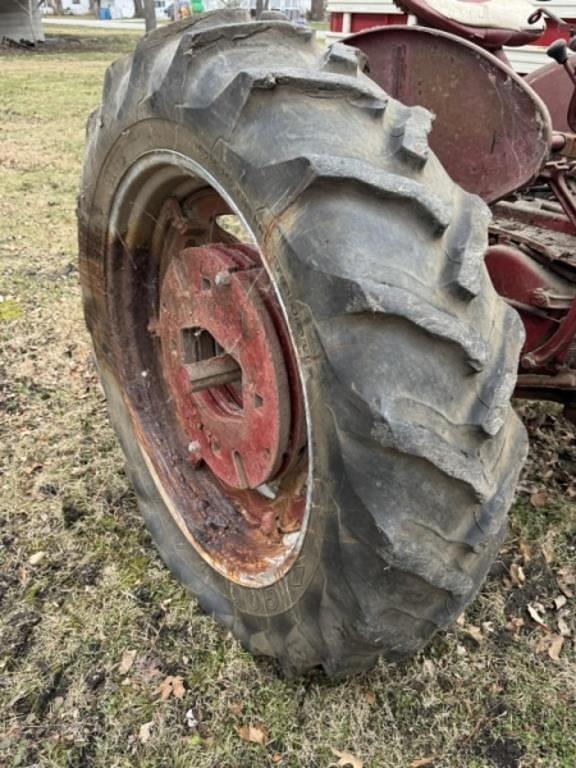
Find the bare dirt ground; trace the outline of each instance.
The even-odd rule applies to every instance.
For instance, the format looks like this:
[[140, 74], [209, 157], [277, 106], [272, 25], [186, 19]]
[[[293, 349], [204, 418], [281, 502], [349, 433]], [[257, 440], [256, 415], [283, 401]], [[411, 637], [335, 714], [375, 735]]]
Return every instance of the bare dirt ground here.
[[335, 685], [320, 675], [284, 681], [269, 660], [254, 660], [202, 613], [162, 566], [138, 513], [91, 361], [89, 342], [83, 325], [77, 275], [74, 210], [87, 114], [98, 103], [105, 65], [134, 44], [134, 35], [52, 31], [61, 38], [43, 54], [6, 50], [0, 54], [0, 766], [51, 768], [257, 768], [268, 766], [315, 768], [349, 764], [356, 768], [573, 768], [576, 764], [576, 482], [575, 429], [552, 407], [522, 407], [534, 448], [512, 515], [510, 536], [479, 598], [453, 630], [438, 635], [426, 651], [404, 667], [379, 666], [369, 674]]

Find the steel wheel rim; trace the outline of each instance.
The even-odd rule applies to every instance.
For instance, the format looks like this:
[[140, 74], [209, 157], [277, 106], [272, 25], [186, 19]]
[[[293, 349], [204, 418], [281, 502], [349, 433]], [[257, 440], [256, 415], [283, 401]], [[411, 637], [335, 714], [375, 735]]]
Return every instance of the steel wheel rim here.
[[[181, 243], [171, 244], [178, 254], [208, 245], [201, 240], [210, 239], [205, 232], [190, 238], [185, 228], [171, 225], [166, 239], [166, 220], [174, 217], [170, 200], [186, 201], [206, 193], [215, 195], [223, 212], [236, 216], [252, 243], [239, 246], [240, 252], [259, 255], [261, 272], [272, 288], [279, 318], [292, 351], [290, 367], [300, 394], [301, 443], [310, 444], [310, 422], [305, 391], [286, 311], [265, 257], [255, 246], [256, 238], [242, 212], [215, 177], [189, 158], [169, 150], [158, 150], [143, 155], [129, 169], [118, 186], [110, 210], [107, 243], [107, 275], [115, 275], [108, 292], [113, 331], [113, 355], [122, 380], [124, 397], [143, 457], [164, 502], [188, 541], [213, 568], [230, 580], [247, 587], [263, 587], [274, 583], [284, 576], [296, 559], [302, 546], [309, 521], [312, 466], [307, 449], [292, 445], [291, 461], [275, 462], [279, 477], [271, 477], [278, 486], [260, 490], [236, 488], [233, 493], [216, 477], [218, 488], [206, 478], [200, 460], [194, 455], [194, 440], [186, 440], [187, 460], [193, 468], [182, 471], [182, 450], [162, 434], [160, 422], [173, 425], [173, 417], [166, 405], [174, 398], [170, 387], [161, 407], [154, 411], [153, 400], [163, 390], [166, 395], [166, 381], [159, 379], [154, 363], [158, 356], [158, 340], [163, 331], [158, 312], [151, 317], [150, 306], [159, 306], [160, 289], [169, 269], [162, 256], [167, 239], [180, 238]], [[146, 298], [133, 316], [122, 309], [135, 303], [135, 274], [146, 281]], [[215, 537], [198, 523], [202, 520], [219, 529], [220, 546], [215, 546]], [[210, 517], [225, 496], [225, 516]], [[143, 324], [156, 342], [142, 341]], [[239, 250], [229, 237], [223, 249]], [[179, 471], [170, 473], [166, 464], [171, 462]], [[234, 505], [236, 520], [231, 519], [229, 503]], [[152, 273], [157, 276], [155, 289]]]

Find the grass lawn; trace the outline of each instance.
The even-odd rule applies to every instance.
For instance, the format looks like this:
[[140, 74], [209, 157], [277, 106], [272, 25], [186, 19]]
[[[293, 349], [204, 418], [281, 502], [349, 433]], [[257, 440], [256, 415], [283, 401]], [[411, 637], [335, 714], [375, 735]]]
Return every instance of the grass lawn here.
[[[364, 768], [574, 768], [576, 764], [576, 670], [574, 600], [576, 589], [576, 431], [551, 408], [524, 408], [534, 448], [513, 513], [510, 537], [481, 594], [456, 628], [438, 635], [427, 650], [402, 668], [382, 664], [368, 674], [336, 685], [319, 674], [296, 680], [282, 680], [272, 662], [253, 659], [201, 612], [163, 566], [139, 517], [94, 371], [82, 317], [76, 263], [75, 203], [87, 116], [98, 102], [106, 64], [132, 47], [138, 34], [49, 28], [48, 38], [61, 37], [44, 52], [0, 51], [0, 766], [31, 768], [264, 768], [322, 768], [346, 762], [331, 750], [351, 753]], [[242, 739], [251, 724], [262, 744]]]

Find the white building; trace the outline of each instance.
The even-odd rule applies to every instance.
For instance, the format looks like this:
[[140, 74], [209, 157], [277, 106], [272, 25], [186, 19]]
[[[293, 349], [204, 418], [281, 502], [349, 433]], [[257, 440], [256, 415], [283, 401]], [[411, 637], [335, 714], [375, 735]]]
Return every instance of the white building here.
[[[112, 18], [132, 18], [134, 15], [134, 5], [133, 0], [101, 0], [101, 8], [109, 8], [111, 13]], [[91, 13], [91, 9], [89, 0], [62, 0], [62, 8], [66, 14], [81, 15], [87, 15]], [[45, 2], [44, 7], [44, 11], [50, 13], [50, 10]]]

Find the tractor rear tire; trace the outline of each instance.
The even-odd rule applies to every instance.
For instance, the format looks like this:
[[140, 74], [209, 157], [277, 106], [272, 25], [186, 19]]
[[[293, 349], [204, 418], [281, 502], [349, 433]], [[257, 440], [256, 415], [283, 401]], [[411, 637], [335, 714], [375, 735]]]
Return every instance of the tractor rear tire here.
[[[450, 626], [477, 593], [505, 535], [507, 514], [526, 452], [525, 432], [510, 405], [524, 333], [518, 318], [495, 293], [483, 264], [490, 214], [482, 201], [455, 186], [427, 145], [432, 116], [421, 108], [407, 108], [391, 99], [365, 76], [362, 53], [339, 43], [324, 51], [309, 31], [283, 21], [251, 21], [244, 11], [208, 13], [153, 32], [140, 42], [133, 54], [114, 63], [107, 72], [102, 104], [89, 121], [79, 212], [80, 266], [85, 312], [112, 420], [126, 456], [128, 472], [153, 539], [169, 569], [252, 653], [276, 658], [289, 674], [320, 666], [333, 677], [365, 670], [381, 655], [390, 660], [404, 659], [422, 648], [439, 628]], [[135, 352], [122, 328], [151, 328], [143, 307], [157, 300], [158, 278], [152, 276], [151, 238], [164, 201], [188, 195], [192, 171], [221, 192], [255, 238], [290, 333], [306, 403], [309, 467], [308, 519], [296, 561], [276, 582], [250, 586], [222, 572], [185, 536], [160, 475], [177, 469], [174, 456], [147, 457], [142, 426], [135, 415], [151, 386], [144, 359], [141, 378], [128, 373]], [[123, 302], [117, 289], [130, 271], [141, 296]], [[151, 419], [161, 429], [163, 403], [151, 404]]]

